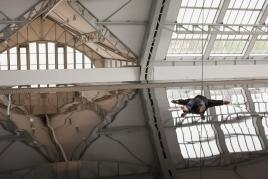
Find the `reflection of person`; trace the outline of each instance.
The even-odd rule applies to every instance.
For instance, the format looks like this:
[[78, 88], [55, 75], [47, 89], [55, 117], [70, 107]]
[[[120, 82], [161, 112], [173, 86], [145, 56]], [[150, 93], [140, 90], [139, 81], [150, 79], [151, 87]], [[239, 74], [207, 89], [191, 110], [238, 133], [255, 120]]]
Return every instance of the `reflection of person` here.
[[198, 95], [193, 98], [189, 98], [184, 100], [182, 99], [174, 100], [170, 101], [175, 104], [177, 104], [184, 105], [180, 108], [184, 111], [183, 112], [180, 117], [184, 117], [188, 114], [186, 113], [200, 114], [201, 118], [204, 120], [205, 118], [204, 113], [207, 109], [211, 107], [230, 104], [230, 102], [225, 100], [213, 100], [209, 99], [204, 96], [200, 95]]

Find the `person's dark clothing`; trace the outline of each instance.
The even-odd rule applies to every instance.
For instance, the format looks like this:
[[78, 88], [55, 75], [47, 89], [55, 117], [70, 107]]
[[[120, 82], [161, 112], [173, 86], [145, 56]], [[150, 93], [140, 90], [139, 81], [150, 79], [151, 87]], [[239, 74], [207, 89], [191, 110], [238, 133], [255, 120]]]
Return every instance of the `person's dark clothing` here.
[[[183, 99], [175, 100], [172, 102], [174, 103], [182, 105], [185, 105], [188, 109], [190, 114], [191, 113], [196, 114], [200, 114], [202, 119], [204, 119], [204, 113], [209, 107], [219, 106], [224, 104], [223, 101], [224, 100], [213, 100], [209, 99], [204, 96], [200, 95], [198, 95], [193, 98], [189, 98], [184, 100]], [[199, 110], [203, 105], [205, 108], [205, 109], [203, 113], [200, 113]]]

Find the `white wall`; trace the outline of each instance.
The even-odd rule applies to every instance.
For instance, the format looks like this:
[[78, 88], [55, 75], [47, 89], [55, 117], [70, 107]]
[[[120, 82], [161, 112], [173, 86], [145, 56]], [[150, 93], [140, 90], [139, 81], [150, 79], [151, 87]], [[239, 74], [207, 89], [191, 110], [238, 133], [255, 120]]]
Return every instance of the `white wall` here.
[[66, 84], [89, 83], [97, 83], [131, 81], [139, 81], [139, 67], [129, 67], [127, 68], [100, 68], [72, 70], [71, 69], [57, 70], [30, 70], [32, 71], [27, 70], [23, 71], [24, 70], [14, 71], [0, 71], [0, 86], [10, 86], [25, 85], [48, 84]]
[[[214, 80], [235, 79], [264, 79], [268, 78], [268, 65], [226, 65], [222, 66], [204, 66], [204, 80]], [[161, 81], [168, 80], [168, 81], [173, 80], [179, 81], [184, 80], [201, 80], [202, 71], [202, 67], [200, 66], [172, 66], [174, 67], [166, 66], [155, 66], [153, 70], [153, 80], [157, 80]]]

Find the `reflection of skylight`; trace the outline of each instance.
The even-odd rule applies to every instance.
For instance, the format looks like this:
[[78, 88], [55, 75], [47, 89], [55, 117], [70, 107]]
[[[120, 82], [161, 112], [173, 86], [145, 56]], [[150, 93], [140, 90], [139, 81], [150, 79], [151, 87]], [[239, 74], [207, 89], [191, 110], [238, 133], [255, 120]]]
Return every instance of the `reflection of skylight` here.
[[242, 88], [229, 88], [231, 89], [215, 90], [210, 91], [212, 99], [223, 99], [231, 101], [231, 105], [226, 105], [215, 107], [219, 122], [220, 121], [228, 121], [221, 124], [221, 128], [225, 136], [225, 141], [229, 152], [240, 152], [249, 151], [262, 150], [261, 145], [253, 125], [253, 119], [250, 115], [250, 111], [248, 111], [247, 106], [247, 99], [244, 92]]
[[226, 124], [221, 125], [221, 129], [222, 129], [225, 136], [225, 141], [229, 152], [238, 152], [253, 151], [262, 150], [262, 147], [259, 139], [254, 128], [252, 119], [247, 119], [242, 121]]
[[225, 120], [229, 120], [234, 117], [237, 117], [237, 115], [243, 115], [243, 113], [249, 113], [249, 112], [246, 105], [247, 101], [243, 90], [242, 88], [233, 88], [229, 89], [215, 90], [210, 90], [211, 97], [212, 99], [221, 100], [227, 100], [231, 102], [231, 105], [227, 105], [217, 106], [215, 107], [216, 111], [216, 113], [218, 116], [218, 120], [221, 121]]
[[[173, 88], [167, 89], [167, 97], [169, 102], [169, 106], [176, 128], [177, 138], [180, 148], [182, 156], [187, 159], [190, 158], [209, 157], [219, 155], [220, 153], [216, 135], [221, 129], [228, 151], [231, 153], [236, 152], [243, 152], [258, 151], [262, 150], [262, 146], [258, 134], [255, 130], [259, 127], [256, 124], [256, 116], [252, 115], [248, 108], [248, 100], [243, 88], [237, 87], [222, 89], [211, 86], [209, 92], [212, 99], [221, 100], [223, 99], [228, 100], [232, 103], [228, 105], [216, 106], [215, 110], [217, 118], [212, 117], [208, 110], [208, 115], [206, 115], [206, 120], [202, 121], [198, 115], [188, 114], [186, 118], [181, 118], [180, 116], [182, 112], [179, 105], [172, 104], [170, 100], [192, 98], [201, 93], [200, 89], [186, 88]], [[263, 105], [260, 103], [268, 103], [268, 90], [265, 88], [249, 88], [257, 112], [266, 111], [268, 110], [267, 105]], [[265, 133], [268, 139], [268, 117], [264, 116], [262, 123], [264, 127]], [[214, 124], [219, 124], [219, 127], [214, 126]], [[261, 104], [257, 104], [258, 108], [256, 107], [256, 102]]]
[[260, 88], [249, 88], [249, 90], [251, 94], [252, 100], [254, 104], [255, 110], [256, 112], [261, 113], [258, 115], [262, 116], [262, 125], [263, 125], [266, 137], [267, 139], [268, 137], [268, 118], [267, 114], [268, 110], [268, 88], [264, 87]]
[[[171, 100], [176, 99], [183, 99], [192, 98], [201, 93], [201, 90], [185, 89], [168, 89], [167, 94], [170, 107], [174, 108], [172, 114], [174, 121], [175, 126], [179, 123], [186, 124], [190, 124], [198, 122], [198, 124], [191, 126], [177, 127], [176, 129], [178, 142], [183, 156], [185, 158], [211, 157], [219, 154], [219, 150], [216, 141], [216, 136], [211, 124], [200, 124], [200, 120], [201, 120], [199, 115], [188, 114], [184, 121], [180, 116], [183, 112], [179, 110], [179, 106], [172, 103], [171, 104]], [[199, 146], [201, 142], [201, 147]]]
[[[212, 156], [217, 155], [220, 153], [216, 143], [215, 134], [212, 128], [212, 124], [204, 124], [200, 125], [199, 123], [199, 125], [184, 127], [180, 127], [176, 129], [178, 142], [180, 146], [182, 154], [184, 158], [191, 158], [208, 157]], [[200, 147], [200, 140], [201, 142], [201, 150]]]
[[251, 96], [255, 107], [255, 111], [258, 112], [267, 112], [268, 110], [268, 88], [250, 88], [249, 91], [250, 89]]

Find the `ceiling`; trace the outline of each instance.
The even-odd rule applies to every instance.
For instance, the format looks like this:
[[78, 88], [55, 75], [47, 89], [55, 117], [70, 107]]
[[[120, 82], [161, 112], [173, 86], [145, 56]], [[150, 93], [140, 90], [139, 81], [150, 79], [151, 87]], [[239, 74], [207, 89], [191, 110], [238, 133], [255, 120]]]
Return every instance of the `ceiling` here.
[[[0, 178], [77, 178], [142, 178], [184, 178], [200, 178], [203, 168], [205, 178], [240, 178], [248, 179], [254, 177], [249, 167], [252, 167], [259, 178], [267, 178], [267, 173], [264, 168], [267, 164], [267, 126], [257, 117], [267, 110], [267, 82], [257, 85], [253, 83], [245, 84], [205, 85], [205, 95], [215, 98], [229, 97], [236, 105], [246, 110], [236, 111], [237, 107], [232, 106], [226, 109], [218, 108], [209, 111], [209, 115], [222, 116], [230, 114], [233, 109], [235, 113], [244, 112], [243, 125], [235, 120], [242, 116], [234, 117], [223, 128], [218, 119], [213, 125], [210, 120], [203, 123], [195, 116], [191, 116], [189, 120], [180, 123], [180, 111], [169, 102], [173, 99], [193, 97], [193, 95], [201, 93], [200, 86], [178, 85], [181, 87], [171, 88], [167, 87], [145, 88], [141, 90], [129, 89], [104, 88], [99, 90], [32, 93], [25, 93], [22, 88], [33, 88], [52, 87], [47, 85], [28, 85], [17, 87], [17, 93], [10, 95], [0, 95]], [[196, 72], [200, 70], [201, 63], [208, 66], [226, 65], [222, 69], [227, 69], [226, 64], [239, 68], [236, 61], [242, 61], [239, 65], [251, 64], [261, 67], [260, 61], [267, 64], [267, 32], [266, 21], [268, 14], [268, 1], [228, 0], [206, 1], [174, 0], [47, 0], [1, 0], [0, 5], [0, 52], [13, 55], [8, 48], [27, 49], [30, 42], [37, 41], [36, 48], [41, 44], [47, 46], [45, 54], [49, 55], [47, 41], [57, 42], [54, 49], [62, 48], [62, 56], [68, 50], [64, 50], [64, 45], [78, 50], [90, 59], [90, 68], [97, 67], [140, 67], [140, 82], [150, 83], [157, 76], [167, 83], [166, 74], [158, 73], [158, 69], [167, 66], [166, 73], [179, 69], [174, 66], [195, 68]], [[227, 131], [245, 127], [250, 131]], [[199, 134], [200, 127], [207, 131], [205, 136]], [[45, 73], [58, 68], [51, 69], [47, 63]], [[236, 143], [243, 146], [239, 148], [231, 148]], [[76, 68], [74, 63], [72, 68], [62, 67], [71, 71]], [[201, 152], [201, 148], [206, 146], [209, 150]], [[70, 54], [78, 59], [75, 50]], [[21, 52], [15, 57], [21, 61]], [[68, 88], [67, 83], [56, 87], [64, 87]], [[128, 81], [123, 81], [119, 84], [124, 86]], [[0, 66], [13, 64], [3, 64], [1, 59]], [[15, 66], [24, 65], [16, 62]], [[86, 84], [78, 84], [80, 88]], [[26, 69], [32, 69], [30, 64]], [[42, 59], [41, 55], [35, 57]], [[183, 75], [179, 79], [185, 79]]]

